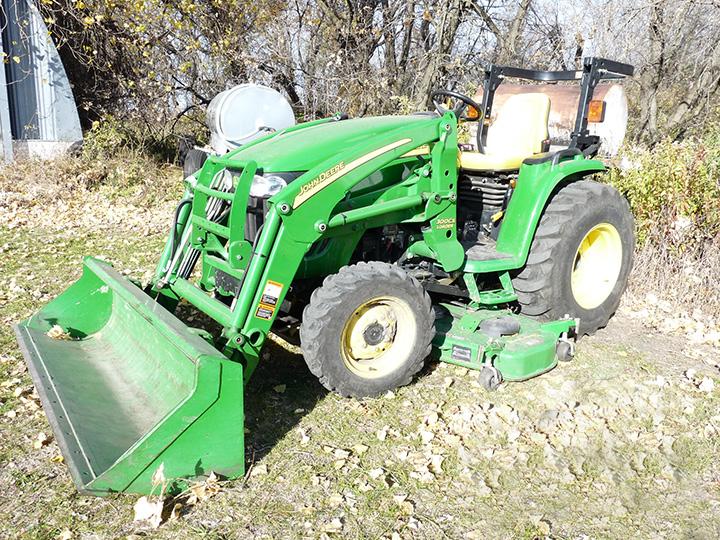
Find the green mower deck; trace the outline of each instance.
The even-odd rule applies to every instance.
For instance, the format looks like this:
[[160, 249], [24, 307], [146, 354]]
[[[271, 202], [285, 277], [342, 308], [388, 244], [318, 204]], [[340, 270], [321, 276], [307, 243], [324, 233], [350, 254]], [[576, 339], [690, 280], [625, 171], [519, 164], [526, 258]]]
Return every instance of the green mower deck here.
[[439, 354], [439, 360], [474, 370], [494, 368], [501, 374], [501, 381], [522, 381], [541, 375], [557, 366], [558, 359], [567, 360], [566, 353], [557, 350], [559, 343], [566, 343], [568, 333], [576, 327], [576, 321], [570, 319], [541, 323], [527, 317], [516, 315], [508, 310], [473, 309], [444, 303], [442, 307], [447, 315], [436, 320], [436, 334], [433, 344]]

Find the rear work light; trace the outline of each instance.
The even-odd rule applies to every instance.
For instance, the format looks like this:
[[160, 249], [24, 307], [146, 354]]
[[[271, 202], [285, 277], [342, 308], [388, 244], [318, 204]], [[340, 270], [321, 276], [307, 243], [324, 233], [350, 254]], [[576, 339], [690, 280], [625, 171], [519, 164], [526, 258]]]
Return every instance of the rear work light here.
[[588, 122], [596, 123], [600, 123], [604, 121], [605, 109], [606, 104], [605, 101], [599, 100], [591, 100], [589, 104], [588, 111]]

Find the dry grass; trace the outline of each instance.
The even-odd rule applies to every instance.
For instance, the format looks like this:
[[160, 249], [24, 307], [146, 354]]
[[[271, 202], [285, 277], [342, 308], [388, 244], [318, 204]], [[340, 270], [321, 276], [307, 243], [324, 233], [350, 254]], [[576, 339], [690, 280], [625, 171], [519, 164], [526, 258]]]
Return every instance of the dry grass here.
[[683, 255], [673, 254], [655, 245], [647, 244], [636, 251], [633, 275], [630, 282], [630, 293], [641, 298], [651, 293], [669, 302], [679, 310], [689, 311], [699, 310], [705, 315], [720, 319], [720, 246], [709, 243], [702, 252]]
[[[77, 495], [54, 442], [36, 444], [40, 433], [51, 434], [37, 400], [9, 325], [31, 314], [79, 276], [82, 255], [103, 255], [137, 278], [152, 269], [180, 186], [179, 177], [148, 169], [133, 180], [118, 177], [116, 186], [54, 183], [56, 191], [44, 193], [33, 180], [10, 180], [6, 170], [0, 184], [0, 531], [0, 538], [54, 539], [67, 531], [71, 538], [124, 538], [131, 535], [159, 538], [526, 538], [595, 538], [720, 537], [720, 472], [716, 457], [720, 447], [719, 389], [701, 390], [718, 376], [717, 351], [701, 347], [690, 357], [685, 339], [656, 334], [622, 314], [602, 333], [581, 343], [577, 360], [542, 377], [523, 383], [506, 385], [492, 395], [482, 390], [473, 372], [431, 363], [414, 384], [378, 399], [350, 400], [326, 393], [308, 371], [301, 356], [273, 343], [246, 391], [247, 463], [257, 472], [246, 479], [223, 484], [222, 491], [155, 529], [133, 521], [134, 497], [91, 498]], [[51, 178], [52, 174], [42, 170], [37, 177]], [[689, 366], [698, 371], [687, 377]]]

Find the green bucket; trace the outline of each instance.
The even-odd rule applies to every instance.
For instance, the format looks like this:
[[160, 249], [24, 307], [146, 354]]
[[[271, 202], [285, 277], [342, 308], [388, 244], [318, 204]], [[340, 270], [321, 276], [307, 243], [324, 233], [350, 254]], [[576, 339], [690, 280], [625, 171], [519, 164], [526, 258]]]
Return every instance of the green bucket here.
[[[203, 477], [215, 472], [218, 476], [231, 478], [244, 475], [243, 400], [243, 366], [227, 358], [109, 265], [96, 259], [85, 258], [83, 276], [67, 290], [36, 314], [16, 326], [16, 334], [47, 416], [76, 486], [83, 493], [102, 495], [116, 492], [149, 493], [153, 488], [153, 474], [162, 466], [170, 490], [180, 489], [190, 479]], [[52, 337], [47, 333], [57, 324], [67, 335]]]

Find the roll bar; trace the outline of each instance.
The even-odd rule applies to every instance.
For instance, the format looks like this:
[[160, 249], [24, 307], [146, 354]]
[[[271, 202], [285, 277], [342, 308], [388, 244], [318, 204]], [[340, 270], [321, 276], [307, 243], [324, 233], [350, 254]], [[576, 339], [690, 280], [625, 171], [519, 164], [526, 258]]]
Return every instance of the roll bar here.
[[588, 57], [583, 59], [582, 69], [561, 71], [544, 71], [493, 65], [486, 69], [483, 87], [483, 96], [481, 116], [483, 120], [478, 127], [478, 150], [483, 153], [487, 137], [487, 127], [490, 121], [495, 92], [505, 78], [516, 78], [541, 82], [580, 81], [581, 90], [576, 119], [569, 148], [577, 148], [588, 154], [595, 154], [599, 148], [600, 140], [598, 136], [590, 135], [588, 128], [588, 110], [596, 86], [602, 80], [616, 80], [633, 76], [634, 72], [633, 66], [615, 61], [596, 57]]

